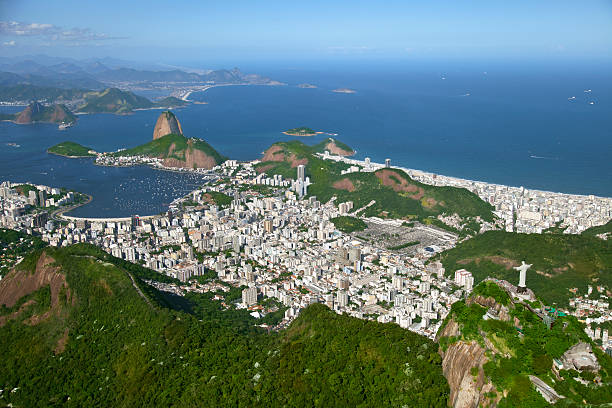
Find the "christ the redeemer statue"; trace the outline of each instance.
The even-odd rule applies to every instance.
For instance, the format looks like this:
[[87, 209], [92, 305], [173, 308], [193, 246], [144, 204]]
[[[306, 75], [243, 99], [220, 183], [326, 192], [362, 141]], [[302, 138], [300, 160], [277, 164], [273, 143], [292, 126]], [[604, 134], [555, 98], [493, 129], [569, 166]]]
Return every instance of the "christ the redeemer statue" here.
[[526, 288], [526, 273], [528, 269], [533, 265], [531, 264], [526, 264], [523, 260], [521, 265], [513, 268], [514, 269], [520, 272], [520, 276], [519, 280], [518, 291], [520, 293], [525, 292]]

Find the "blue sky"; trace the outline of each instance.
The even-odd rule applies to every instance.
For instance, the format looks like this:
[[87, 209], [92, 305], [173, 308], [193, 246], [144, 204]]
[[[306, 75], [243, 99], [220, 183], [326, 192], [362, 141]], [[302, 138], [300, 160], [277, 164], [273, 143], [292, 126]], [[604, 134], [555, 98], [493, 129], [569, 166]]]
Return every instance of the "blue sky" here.
[[485, 1], [433, 0], [373, 1], [345, 0], [275, 1], [257, 0], [212, 1], [60, 0], [0, 0], [0, 55], [16, 55], [30, 53], [80, 57], [107, 56], [168, 62], [196, 60], [200, 58], [227, 60], [235, 58], [269, 60], [295, 59], [460, 58], [523, 58], [528, 59], [567, 58], [608, 59], [612, 57], [612, 0], [557, 1], [539, 0]]

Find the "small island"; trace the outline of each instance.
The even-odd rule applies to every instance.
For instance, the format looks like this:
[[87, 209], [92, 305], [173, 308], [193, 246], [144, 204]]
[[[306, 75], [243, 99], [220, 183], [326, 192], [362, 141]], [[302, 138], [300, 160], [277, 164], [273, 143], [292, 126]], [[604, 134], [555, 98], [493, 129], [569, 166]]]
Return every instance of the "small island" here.
[[339, 89], [335, 89], [331, 92], [340, 93], [348, 94], [352, 94], [356, 93], [356, 91], [352, 89], [346, 88], [337, 88]]
[[324, 132], [316, 132], [310, 128], [308, 127], [300, 127], [296, 128], [290, 129], [284, 132], [283, 133], [290, 136], [299, 136], [303, 137], [314, 136], [322, 133]]
[[317, 87], [318, 86], [311, 84], [307, 83], [303, 83], [296, 86], [299, 88], [310, 89], [316, 89]]
[[88, 147], [83, 146], [77, 143], [69, 141], [65, 141], [49, 148], [47, 151], [49, 153], [71, 158], [94, 157], [96, 156], [96, 152], [92, 149]]

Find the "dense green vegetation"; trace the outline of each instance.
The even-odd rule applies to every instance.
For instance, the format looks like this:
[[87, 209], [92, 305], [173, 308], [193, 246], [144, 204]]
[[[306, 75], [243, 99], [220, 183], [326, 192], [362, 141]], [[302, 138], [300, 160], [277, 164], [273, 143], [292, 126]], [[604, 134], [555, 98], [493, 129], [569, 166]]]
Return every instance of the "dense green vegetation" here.
[[190, 139], [182, 135], [174, 134], [169, 134], [139, 146], [110, 154], [116, 156], [144, 156], [162, 158], [173, 158], [184, 161], [188, 150], [192, 151], [197, 150], [204, 152], [208, 156], [213, 157], [218, 164], [228, 159], [221, 155], [206, 142], [200, 139], [192, 138]]
[[316, 134], [316, 132], [310, 128], [308, 127], [300, 127], [296, 128], [293, 128], [286, 131], [284, 133], [295, 136], [311, 136]]
[[223, 208], [228, 206], [232, 203], [233, 199], [232, 197], [220, 192], [212, 191], [203, 194], [204, 199], [209, 202], [211, 202]]
[[339, 230], [346, 233], [350, 233], [358, 231], [362, 231], [367, 228], [367, 224], [359, 218], [348, 216], [338, 216], [340, 217], [331, 218], [330, 220], [335, 226]]
[[[597, 386], [593, 381], [594, 375], [588, 373], [580, 374], [575, 371], [561, 370], [563, 381], [559, 381], [551, 371], [553, 358], [559, 358], [572, 346], [580, 341], [590, 343], [583, 329], [583, 325], [572, 316], [558, 317], [549, 331], [540, 318], [520, 303], [512, 304], [507, 294], [493, 282], [477, 286], [472, 297], [477, 294], [487, 297], [501, 298], [509, 308], [509, 320], [482, 319], [486, 309], [477, 303], [461, 301], [453, 304], [447, 322], [451, 319], [459, 325], [459, 336], [444, 337], [439, 340], [441, 347], [445, 350], [453, 343], [459, 341], [475, 341], [487, 350], [488, 361], [484, 365], [484, 374], [495, 386], [498, 394], [507, 393], [498, 406], [505, 407], [542, 407], [549, 406], [531, 385], [527, 375], [535, 375], [553, 387], [560, 394], [566, 396], [567, 400], [557, 403], [562, 406], [580, 406], [584, 403], [597, 405], [612, 401], [612, 359], [599, 350], [594, 350], [602, 367], [599, 373], [603, 385]], [[579, 377], [588, 382], [586, 386], [573, 378]]]
[[608, 234], [612, 233], [612, 220], [611, 220], [606, 223], [606, 224], [599, 226], [592, 227], [586, 230], [581, 234], [585, 235], [588, 235], [593, 236], [601, 234]]
[[95, 157], [96, 154], [90, 153], [91, 148], [83, 146], [77, 143], [69, 141], [66, 141], [50, 147], [47, 151], [49, 153], [71, 157]]
[[550, 304], [555, 302], [561, 306], [567, 306], [570, 294], [567, 289], [576, 287], [584, 294], [588, 285], [597, 283], [612, 289], [612, 240], [605, 241], [589, 235], [551, 234], [519, 234], [500, 231], [488, 231], [471, 239], [461, 242], [454, 248], [444, 252], [439, 256], [448, 274], [452, 275], [458, 269], [464, 268], [472, 272], [476, 284], [490, 276], [518, 284], [519, 273], [511, 267], [520, 265], [521, 260], [533, 265], [527, 274], [527, 286], [543, 299]]
[[[113, 257], [90, 245], [81, 244], [65, 248], [44, 248], [45, 254], [54, 260], [52, 267], [65, 277], [67, 288], [60, 290], [57, 303], [51, 302], [47, 285], [29, 295], [29, 307], [0, 327], [0, 358], [4, 365], [0, 373], [0, 404], [31, 407], [57, 405], [90, 406], [198, 406], [205, 402], [206, 407], [301, 406], [445, 406], [448, 390], [435, 343], [392, 324], [383, 324], [338, 315], [321, 305], [309, 306], [287, 330], [269, 334], [256, 326], [259, 321], [238, 310], [225, 310], [208, 295], [181, 297], [158, 291], [143, 283], [140, 279], [173, 280], [148, 269]], [[27, 256], [16, 275], [0, 281], [0, 285], [18, 284], [33, 275], [41, 249]], [[54, 311], [34, 325], [23, 324], [24, 319], [39, 315], [50, 308]], [[241, 288], [233, 288], [225, 301], [239, 298]], [[139, 295], [136, 286], [142, 290], [144, 298]]]
[[0, 229], [0, 276], [4, 276], [22, 257], [31, 252], [45, 247], [47, 244], [38, 237], [29, 235], [10, 229]]
[[481, 296], [485, 298], [493, 298], [497, 303], [501, 305], [506, 306], [510, 303], [510, 297], [505, 290], [501, 288], [495, 283], [491, 281], [484, 281], [476, 286], [472, 292], [471, 296]]
[[[269, 174], [279, 174], [289, 178], [295, 178], [297, 163], [306, 163], [306, 173], [313, 183], [308, 189], [309, 196], [316, 196], [321, 202], [326, 202], [335, 196], [337, 203], [353, 201], [355, 208], [362, 208], [374, 200], [374, 204], [366, 209], [359, 215], [427, 220], [431, 223], [438, 221], [436, 216], [445, 213], [451, 214], [456, 213], [463, 217], [479, 217], [489, 221], [493, 220], [492, 206], [484, 202], [476, 195], [465, 189], [450, 187], [437, 187], [423, 184], [413, 180], [405, 172], [395, 169], [384, 169], [368, 173], [352, 173], [345, 175], [340, 174], [341, 170], [348, 168], [347, 164], [318, 158], [313, 153], [325, 150], [328, 140], [313, 146], [309, 146], [299, 141], [274, 143], [271, 148], [275, 153], [272, 159], [263, 161], [255, 167], [260, 171], [264, 171]], [[351, 148], [335, 140], [336, 145], [351, 150]]]
[[409, 241], [411, 242], [406, 242], [406, 243], [394, 246], [388, 247], [388, 249], [394, 251], [404, 249], [413, 246], [417, 245], [421, 242], [417, 241]]

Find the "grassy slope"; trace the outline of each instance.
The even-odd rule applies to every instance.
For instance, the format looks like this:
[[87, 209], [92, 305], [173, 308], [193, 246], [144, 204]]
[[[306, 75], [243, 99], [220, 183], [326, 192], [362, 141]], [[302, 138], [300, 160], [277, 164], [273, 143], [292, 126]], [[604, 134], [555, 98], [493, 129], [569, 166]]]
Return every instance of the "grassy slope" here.
[[[313, 152], [323, 153], [326, 149], [326, 145], [328, 144], [329, 140], [330, 139], [327, 139], [323, 141], [311, 147]], [[343, 150], [348, 151], [353, 151], [353, 149], [349, 146], [342, 142], [335, 139], [334, 138], [334, 142], [337, 147]]]
[[329, 220], [334, 224], [337, 229], [343, 232], [349, 233], [357, 231], [362, 231], [367, 228], [367, 224], [361, 220], [361, 219], [349, 216], [339, 216], [341, 217], [336, 217]]
[[[182, 135], [170, 134], [136, 147], [118, 152], [112, 154], [115, 156], [145, 156], [161, 158], [175, 158], [181, 160], [185, 160], [185, 153], [189, 147], [188, 142], [189, 139]], [[203, 151], [206, 155], [213, 157], [219, 163], [223, 162], [226, 158], [220, 154], [206, 142], [200, 139], [190, 139], [194, 141], [192, 148]], [[175, 145], [173, 152], [169, 154], [171, 144]]]
[[[407, 194], [397, 193], [391, 188], [383, 185], [374, 173], [353, 173], [346, 175], [340, 175], [340, 171], [349, 167], [345, 164], [317, 158], [312, 154], [323, 149], [326, 141], [311, 147], [297, 141], [276, 143], [272, 146], [280, 146], [285, 153], [286, 157], [293, 154], [298, 158], [308, 158], [308, 163], [306, 169], [306, 173], [314, 184], [309, 187], [309, 195], [315, 196], [324, 203], [334, 196], [338, 197], [337, 202], [353, 201], [356, 208], [363, 207], [373, 200], [377, 202], [362, 214], [368, 216], [386, 216], [396, 218], [412, 218], [423, 219], [443, 213], [455, 213], [465, 217], [481, 216], [484, 220], [493, 220], [492, 207], [483, 201], [476, 195], [467, 190], [453, 187], [436, 187], [423, 184], [413, 180], [404, 172], [393, 169], [399, 177], [409, 181], [414, 186], [424, 190], [424, 196], [420, 199], [407, 198]], [[285, 177], [295, 178], [298, 171], [287, 162], [261, 162], [258, 167], [273, 166], [265, 171], [269, 174], [281, 174]], [[349, 179], [357, 189], [353, 192], [334, 188], [332, 183], [343, 179]], [[432, 206], [427, 204], [426, 199], [433, 199], [437, 204]], [[337, 146], [351, 150], [348, 146], [336, 141]]]
[[457, 269], [464, 268], [472, 272], [477, 283], [489, 276], [507, 280], [514, 284], [518, 284], [518, 272], [503, 265], [503, 259], [489, 257], [499, 257], [513, 261], [519, 265], [522, 260], [534, 266], [528, 271], [527, 286], [549, 303], [556, 302], [561, 305], [567, 305], [569, 295], [568, 288], [577, 287], [584, 291], [587, 285], [598, 282], [612, 289], [612, 241], [606, 241], [586, 235], [546, 234], [520, 234], [497, 231], [489, 231], [459, 244], [454, 248], [441, 254], [441, 260], [449, 276]]
[[[590, 403], [599, 404], [612, 400], [612, 359], [599, 350], [595, 351], [603, 369], [600, 373], [604, 385], [600, 387], [585, 386], [572, 379], [579, 374], [562, 371], [563, 381], [558, 381], [551, 371], [552, 359], [561, 357], [564, 352], [579, 341], [591, 343], [583, 330], [583, 326], [573, 317], [559, 317], [549, 332], [546, 327], [535, 315], [522, 305], [512, 305], [507, 294], [491, 281], [476, 287], [473, 295], [492, 297], [499, 303], [508, 305], [512, 323], [503, 321], [482, 319], [486, 309], [477, 304], [467, 305], [465, 301], [454, 303], [447, 320], [452, 319], [459, 324], [460, 336], [451, 338], [445, 337], [438, 340], [445, 351], [449, 344], [459, 340], [477, 342], [491, 353], [490, 361], [484, 365], [485, 374], [499, 390], [507, 390], [508, 397], [500, 402], [500, 407], [520, 406], [541, 407], [549, 406], [535, 391], [529, 382], [527, 375], [536, 375], [568, 398], [570, 402], [581, 404], [584, 398]], [[500, 352], [508, 354], [504, 356], [489, 348], [483, 339], [484, 335]], [[518, 318], [523, 334], [522, 339], [514, 325], [514, 318]]]
[[64, 156], [79, 157], [91, 157], [96, 156], [88, 152], [93, 149], [83, 146], [77, 143], [69, 141], [66, 141], [50, 147], [47, 151], [50, 153], [56, 154]]
[[612, 233], [612, 220], [609, 221], [609, 222], [603, 225], [599, 226], [592, 227], [588, 229], [583, 232], [583, 235], [595, 236], [596, 235], [608, 233]]
[[[436, 344], [392, 324], [380, 324], [337, 315], [322, 305], [311, 306], [284, 332], [268, 335], [253, 326], [254, 321], [244, 310], [242, 322], [221, 311], [218, 301], [206, 300], [194, 308], [206, 312], [196, 316], [167, 308], [163, 305], [183, 306], [187, 311], [192, 305], [184, 299], [165, 295], [144, 284], [138, 284], [153, 302], [153, 308], [139, 296], [127, 274], [127, 270], [135, 277], [172, 280], [155, 272], [113, 257], [90, 245], [79, 245], [61, 249], [47, 248], [46, 252], [54, 258], [76, 299], [75, 304], [63, 302], [57, 313], [35, 326], [24, 325], [21, 317], [0, 328], [0, 357], [3, 362], [0, 379], [3, 389], [20, 388], [14, 393], [4, 392], [1, 402], [31, 407], [70, 403], [76, 406], [195, 406], [206, 400], [206, 406], [390, 406], [445, 406], [449, 388], [443, 378]], [[25, 314], [42, 313], [50, 305], [45, 287], [30, 296], [38, 300]], [[53, 349], [67, 328], [68, 340], [65, 351], [55, 355]], [[31, 268], [36, 263], [37, 255], [23, 261], [22, 268]]]

